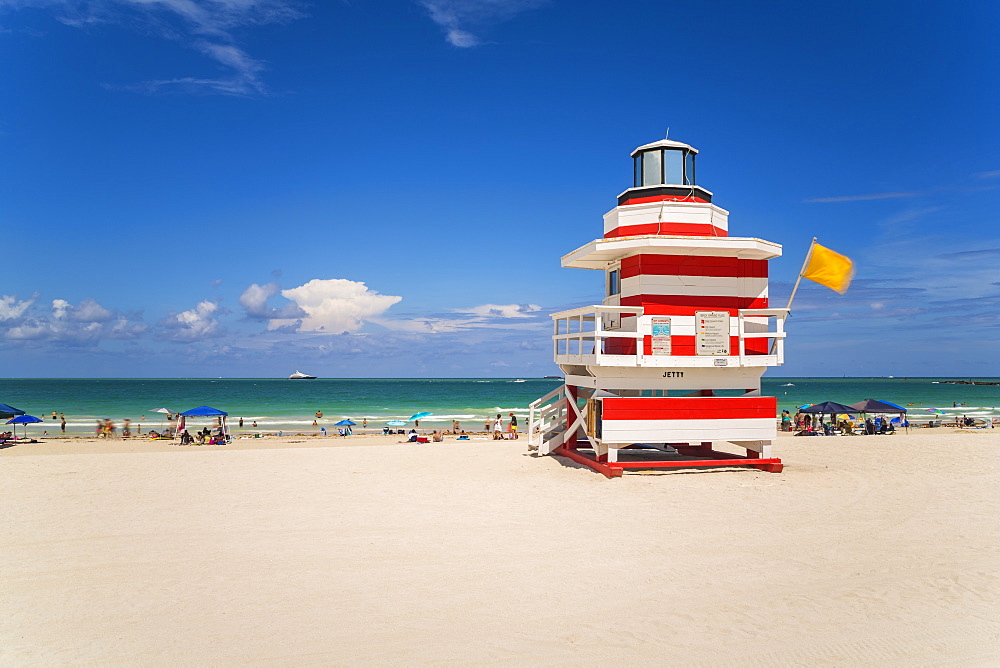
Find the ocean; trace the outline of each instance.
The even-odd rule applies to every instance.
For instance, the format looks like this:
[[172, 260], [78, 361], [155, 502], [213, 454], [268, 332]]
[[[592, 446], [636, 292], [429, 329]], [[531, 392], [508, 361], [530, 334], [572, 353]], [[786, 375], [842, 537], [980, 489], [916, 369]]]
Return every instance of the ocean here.
[[[337, 379], [295, 380], [277, 379], [4, 379], [0, 380], [0, 401], [44, 419], [44, 423], [27, 425], [28, 436], [59, 434], [59, 422], [51, 419], [52, 412], [66, 414], [68, 435], [92, 434], [97, 421], [108, 417], [119, 424], [126, 418], [143, 425], [143, 431], [165, 425], [164, 415], [152, 411], [162, 407], [177, 412], [205, 405], [227, 411], [233, 428], [241, 416], [248, 431], [254, 421], [260, 430], [312, 433], [315, 412], [324, 413], [318, 424], [336, 433], [335, 422], [348, 417], [359, 425], [366, 418], [369, 430], [380, 429], [389, 420], [406, 420], [419, 411], [434, 414], [421, 420], [421, 427], [446, 429], [457, 419], [464, 430], [482, 429], [485, 421], [497, 414], [515, 413], [524, 422], [528, 404], [560, 385], [559, 379]], [[1000, 385], [963, 385], [944, 383], [952, 378], [763, 378], [762, 394], [778, 397], [779, 410], [829, 400], [847, 404], [868, 398], [890, 401], [906, 407], [915, 415], [933, 415], [928, 409], [939, 409], [947, 415], [1000, 416]], [[190, 420], [192, 427], [212, 422], [207, 417]], [[975, 378], [987, 382], [1000, 382], [998, 378]]]

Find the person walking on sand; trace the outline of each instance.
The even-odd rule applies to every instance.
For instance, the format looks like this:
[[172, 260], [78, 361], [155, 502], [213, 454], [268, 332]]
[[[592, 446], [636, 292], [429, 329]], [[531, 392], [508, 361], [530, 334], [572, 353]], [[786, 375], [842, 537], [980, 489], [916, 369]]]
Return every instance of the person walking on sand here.
[[511, 435], [511, 439], [518, 439], [517, 429], [518, 425], [516, 415], [515, 417], [514, 413], [509, 413], [510, 419], [508, 426], [508, 430]]
[[500, 440], [504, 437], [502, 436], [503, 430], [503, 423], [501, 414], [497, 414], [493, 426], [493, 440]]

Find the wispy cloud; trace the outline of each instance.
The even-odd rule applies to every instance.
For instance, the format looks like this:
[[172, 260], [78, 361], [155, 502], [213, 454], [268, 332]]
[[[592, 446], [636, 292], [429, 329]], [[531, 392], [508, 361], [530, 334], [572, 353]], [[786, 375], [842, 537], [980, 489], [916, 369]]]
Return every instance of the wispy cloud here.
[[0, 0], [0, 10], [33, 7], [49, 10], [61, 23], [77, 27], [87, 27], [102, 24], [116, 24], [136, 27], [182, 44], [201, 53], [223, 68], [226, 75], [219, 77], [185, 76], [127, 85], [121, 88], [154, 91], [168, 88], [205, 91], [223, 94], [246, 95], [266, 93], [266, 87], [261, 77], [265, 65], [237, 44], [236, 30], [250, 26], [286, 22], [302, 17], [297, 0]]
[[926, 193], [915, 191], [905, 191], [903, 192], [891, 192], [856, 195], [826, 197], [807, 199], [803, 202], [810, 203], [823, 203], [846, 202], [875, 200], [918, 197]]
[[512, 18], [517, 15], [545, 4], [549, 0], [417, 0], [427, 10], [431, 19], [445, 31], [446, 40], [455, 47], [464, 48], [474, 47], [484, 43], [479, 35], [480, 31]]

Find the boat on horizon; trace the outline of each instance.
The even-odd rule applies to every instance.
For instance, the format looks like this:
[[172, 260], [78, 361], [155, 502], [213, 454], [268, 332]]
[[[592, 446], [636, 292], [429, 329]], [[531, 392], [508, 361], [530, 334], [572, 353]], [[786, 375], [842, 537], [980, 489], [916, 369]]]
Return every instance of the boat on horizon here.
[[308, 375], [297, 370], [287, 378], [289, 379], [316, 379], [316, 376]]

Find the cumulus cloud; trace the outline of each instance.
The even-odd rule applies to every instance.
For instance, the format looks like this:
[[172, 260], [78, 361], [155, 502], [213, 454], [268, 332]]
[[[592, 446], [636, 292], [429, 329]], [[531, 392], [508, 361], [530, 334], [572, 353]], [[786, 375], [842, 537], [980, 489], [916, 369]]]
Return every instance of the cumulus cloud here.
[[91, 298], [84, 299], [76, 306], [64, 299], [53, 299], [47, 313], [42, 308], [30, 309], [35, 300], [17, 301], [15, 297], [3, 296], [0, 300], [0, 321], [6, 321], [6, 329], [3, 333], [3, 338], [16, 341], [47, 341], [74, 344], [95, 343], [106, 338], [132, 338], [144, 332], [147, 327], [136, 320], [106, 308]]
[[218, 303], [206, 300], [202, 300], [195, 308], [178, 313], [172, 313], [158, 323], [163, 327], [172, 331], [170, 338], [179, 341], [194, 341], [212, 337], [223, 333], [219, 322], [215, 316], [221, 311]]
[[265, 93], [265, 85], [260, 77], [265, 65], [237, 45], [235, 30], [242, 27], [291, 21], [302, 16], [296, 0], [0, 0], [0, 9], [29, 7], [49, 9], [60, 22], [77, 27], [87, 27], [99, 24], [116, 24], [139, 27], [145, 32], [154, 32], [166, 39], [171, 39], [210, 58], [227, 73], [221, 77], [199, 77], [191, 76], [157, 80], [130, 87], [152, 91], [169, 87], [238, 95]]
[[0, 321], [14, 320], [21, 317], [24, 312], [35, 302], [32, 299], [19, 301], [16, 295], [2, 295], [0, 298]]
[[280, 286], [274, 282], [263, 285], [252, 284], [240, 295], [239, 302], [248, 318], [265, 320], [280, 319], [287, 320], [306, 317], [306, 313], [292, 301], [279, 308], [268, 307], [267, 300], [281, 292]]
[[[314, 279], [300, 286], [283, 290], [277, 283], [251, 284], [238, 299], [248, 318], [267, 321], [269, 330], [285, 329], [291, 331], [330, 334], [352, 333], [361, 329], [367, 321], [375, 320], [393, 305], [401, 301], [402, 297], [381, 294], [368, 288], [365, 283], [343, 279]], [[288, 302], [277, 307], [270, 306], [267, 301], [279, 294]]]
[[519, 14], [544, 4], [548, 0], [417, 0], [427, 11], [432, 21], [440, 26], [445, 32], [446, 40], [455, 47], [468, 48], [480, 45], [482, 41], [474, 32], [507, 20]]
[[56, 299], [52, 301], [52, 315], [54, 319], [75, 322], [100, 323], [107, 322], [115, 318], [115, 313], [103, 307], [93, 299], [87, 298], [75, 307], [67, 301], [62, 299]]

